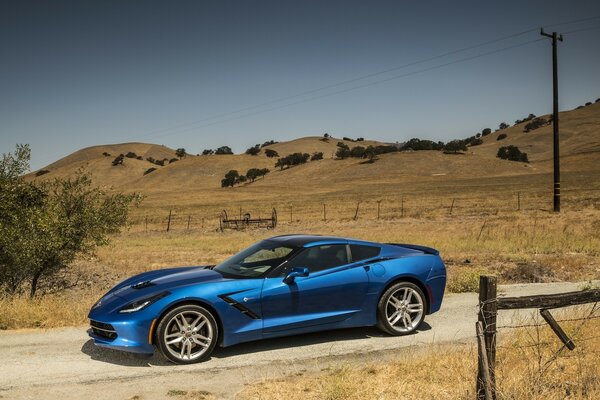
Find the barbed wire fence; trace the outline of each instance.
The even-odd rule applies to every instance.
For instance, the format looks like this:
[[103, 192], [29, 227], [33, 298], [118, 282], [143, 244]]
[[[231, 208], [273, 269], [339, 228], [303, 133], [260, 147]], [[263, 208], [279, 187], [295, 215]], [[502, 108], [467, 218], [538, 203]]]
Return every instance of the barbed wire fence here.
[[[550, 368], [560, 359], [572, 357], [564, 354], [565, 350], [574, 351], [577, 345], [600, 338], [600, 334], [594, 329], [590, 332], [584, 332], [584, 327], [592, 321], [600, 318], [600, 289], [591, 289], [574, 292], [549, 295], [539, 295], [515, 297], [497, 297], [496, 277], [492, 276], [480, 276], [478, 319], [476, 328], [478, 347], [478, 366], [476, 392], [478, 399], [493, 400], [497, 398], [496, 381], [497, 383], [496, 364], [497, 350], [519, 350], [523, 359], [534, 359], [537, 368], [529, 374], [534, 381], [541, 381]], [[530, 319], [534, 322], [512, 323], [497, 324], [499, 310], [521, 310], [523, 309], [535, 309]], [[555, 319], [550, 310], [569, 309], [579, 308], [571, 313], [576, 316]], [[509, 331], [507, 344], [497, 345], [500, 331]], [[599, 350], [585, 348], [581, 350], [586, 354], [600, 354]], [[563, 326], [570, 326], [569, 333], [565, 332]], [[552, 333], [541, 331], [549, 328]], [[587, 304], [588, 310], [580, 309]], [[515, 331], [520, 333], [515, 336]]]
[[[196, 231], [200, 230], [213, 231], [220, 226], [220, 216], [225, 209], [230, 217], [242, 219], [246, 214], [258, 219], [271, 217], [272, 209], [276, 209], [279, 215], [279, 224], [290, 225], [301, 223], [323, 223], [395, 220], [405, 218], [456, 217], [470, 217], [495, 216], [505, 213], [522, 213], [551, 212], [550, 191], [519, 190], [514, 192], [506, 192], [492, 196], [459, 196], [455, 194], [429, 196], [425, 194], [401, 194], [393, 197], [387, 196], [359, 199], [339, 199], [326, 196], [322, 201], [306, 202], [297, 201], [261, 202], [260, 200], [218, 205], [207, 205], [194, 208], [173, 208], [148, 211], [143, 214], [132, 215], [130, 223], [135, 231]], [[580, 197], [570, 202], [566, 196], [563, 206], [567, 210], [578, 210], [586, 208], [600, 208], [600, 188], [586, 188], [584, 189], [566, 189], [562, 192], [578, 193]], [[481, 234], [486, 229], [484, 224]]]

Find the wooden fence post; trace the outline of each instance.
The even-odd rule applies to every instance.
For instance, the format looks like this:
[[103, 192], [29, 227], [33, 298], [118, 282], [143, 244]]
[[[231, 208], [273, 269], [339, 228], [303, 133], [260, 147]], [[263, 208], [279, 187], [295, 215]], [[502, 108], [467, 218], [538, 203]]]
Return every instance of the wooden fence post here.
[[[489, 371], [490, 396], [492, 400], [496, 400], [495, 378], [496, 340], [497, 299], [497, 281], [495, 276], [480, 276], [479, 297], [479, 306], [478, 321], [482, 324], [485, 349]], [[483, 360], [483, 356], [481, 353], [478, 358], [479, 365], [477, 379], [477, 399], [482, 400], [486, 400], [485, 385], [485, 379], [482, 371], [484, 370]]]
[[360, 202], [357, 202], [357, 205], [354, 217], [355, 222], [356, 221], [358, 217], [359, 208], [360, 204]]
[[401, 217], [404, 217], [404, 196], [402, 196], [401, 199]]
[[483, 379], [483, 383], [485, 400], [492, 400], [492, 395], [491, 382], [489, 370], [489, 361], [487, 357], [487, 353], [485, 347], [485, 340], [484, 340], [482, 323], [479, 320], [476, 324], [476, 328], [478, 349], [478, 362], [479, 366], [478, 373], [481, 373]]
[[290, 208], [290, 223], [292, 223], [293, 219], [293, 206], [291, 203]]
[[188, 232], [190, 229], [191, 215], [188, 216], [187, 227]]
[[453, 208], [454, 206], [455, 200], [453, 197], [450, 209], [449, 214], [452, 215]]
[[380, 208], [381, 200], [378, 200], [377, 203], [377, 218], [379, 221], [380, 217]]
[[171, 219], [172, 214], [172, 210], [170, 210], [169, 213], [167, 227], [166, 231], [168, 232], [170, 231]]
[[324, 202], [323, 207], [323, 219], [325, 223], [327, 221], [326, 214], [326, 205]]
[[518, 206], [517, 211], [520, 211], [521, 209], [520, 192], [518, 192], [518, 199], [517, 197], [518, 202]]
[[149, 231], [148, 230], [148, 218], [146, 214], [145, 219], [145, 232]]

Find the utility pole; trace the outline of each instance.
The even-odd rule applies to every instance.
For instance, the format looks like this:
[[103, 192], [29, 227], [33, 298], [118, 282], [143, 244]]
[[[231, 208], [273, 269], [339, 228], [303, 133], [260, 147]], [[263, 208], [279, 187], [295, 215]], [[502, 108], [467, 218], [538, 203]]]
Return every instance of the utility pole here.
[[547, 33], [542, 28], [540, 32], [541, 35], [552, 39], [552, 51], [553, 73], [553, 149], [554, 171], [553, 205], [554, 212], [560, 212], [560, 170], [559, 147], [559, 121], [558, 98], [558, 84], [557, 61], [557, 41], [563, 41], [562, 34], [558, 36], [557, 32]]

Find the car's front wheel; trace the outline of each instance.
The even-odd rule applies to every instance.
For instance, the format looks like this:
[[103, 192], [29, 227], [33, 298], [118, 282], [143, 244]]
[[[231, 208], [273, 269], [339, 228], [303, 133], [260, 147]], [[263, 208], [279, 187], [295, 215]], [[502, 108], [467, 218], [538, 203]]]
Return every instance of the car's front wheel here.
[[426, 307], [426, 300], [424, 294], [418, 286], [409, 282], [399, 282], [388, 288], [381, 297], [378, 306], [378, 321], [377, 326], [386, 333], [393, 335], [405, 335], [415, 332], [424, 319]]
[[215, 319], [209, 311], [199, 305], [191, 304], [187, 304], [175, 308], [171, 310], [162, 317], [157, 328], [157, 345], [162, 355], [173, 362], [181, 364], [189, 364], [199, 362], [208, 358], [212, 352], [217, 342], [218, 334], [218, 326]]

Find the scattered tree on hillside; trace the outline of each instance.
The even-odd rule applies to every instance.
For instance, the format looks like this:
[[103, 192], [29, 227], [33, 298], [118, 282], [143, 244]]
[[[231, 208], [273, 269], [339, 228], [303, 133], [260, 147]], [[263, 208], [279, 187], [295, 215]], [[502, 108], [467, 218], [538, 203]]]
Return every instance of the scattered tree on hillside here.
[[324, 159], [323, 158], [323, 152], [314, 152], [311, 157], [310, 160], [311, 161], [315, 161]]
[[102, 155], [106, 157], [111, 157], [111, 154], [107, 152], [103, 152]]
[[256, 145], [247, 149], [245, 153], [249, 155], [251, 155], [255, 156], [259, 154], [261, 148], [259, 144], [256, 144]]
[[499, 128], [500, 130], [509, 128], [509, 125], [507, 123], [503, 122], [502, 121], [499, 125]]
[[443, 149], [444, 153], [449, 154], [456, 154], [459, 152], [468, 150], [467, 149], [467, 147], [464, 141], [460, 140], [453, 140], [447, 143], [446, 143]]
[[202, 155], [212, 155], [214, 154], [214, 150], [210, 149], [204, 149], [202, 153]]
[[42, 170], [38, 170], [35, 175], [37, 177], [44, 175], [50, 172], [49, 170], [41, 169]]
[[350, 157], [359, 158], [364, 158], [365, 156], [365, 154], [366, 148], [362, 146], [354, 146], [350, 151]]
[[529, 121], [534, 119], [537, 116], [534, 114], [530, 113], [528, 116], [520, 120], [516, 120], [515, 123], [515, 125], [521, 123]]
[[243, 175], [239, 175], [241, 176], [238, 176], [235, 183], [237, 183], [237, 184], [246, 182], [249, 179], [245, 176]]
[[146, 160], [151, 163], [155, 163], [156, 160], [152, 157], [147, 157]]
[[309, 160], [310, 156], [308, 153], [301, 153], [297, 152], [278, 159], [274, 167], [279, 167], [282, 171], [284, 167], [290, 167], [306, 163]]
[[179, 161], [179, 158], [172, 158], [169, 160], [169, 164]]
[[239, 178], [239, 174], [237, 170], [230, 170], [230, 171], [226, 173], [224, 179], [221, 180], [221, 187], [233, 187], [238, 180]]
[[490, 134], [491, 134], [492, 130], [489, 128], [484, 128], [481, 133], [482, 136], [486, 136]]
[[129, 152], [125, 155], [125, 157], [130, 158], [136, 158], [138, 157], [136, 153], [131, 151]]
[[595, 103], [599, 103], [600, 102], [600, 98], [599, 98], [595, 100]]
[[270, 158], [279, 157], [279, 156], [278, 152], [272, 149], [265, 149], [265, 155]]
[[349, 146], [341, 142], [338, 142], [337, 146], [338, 148], [335, 154], [337, 159], [344, 159], [350, 157], [351, 152], [350, 151]]
[[434, 142], [430, 140], [423, 140], [416, 138], [412, 138], [403, 145], [400, 150], [403, 151], [411, 150], [415, 151], [428, 150], [442, 150], [444, 146], [444, 142]]
[[475, 138], [467, 143], [469, 147], [477, 146], [483, 144], [483, 140], [480, 138]]
[[225, 154], [229, 155], [233, 154], [233, 153], [232, 149], [228, 146], [222, 146], [216, 149], [214, 154], [219, 155], [225, 155]]
[[121, 154], [115, 158], [112, 162], [112, 166], [123, 165], [124, 161], [124, 156], [125, 155]]
[[92, 256], [97, 247], [108, 243], [108, 236], [118, 233], [121, 227], [126, 223], [130, 204], [136, 199], [135, 195], [112, 194], [108, 195], [98, 188], [93, 188], [90, 176], [80, 173], [71, 178], [42, 183], [24, 180], [23, 175], [29, 168], [30, 152], [28, 145], [17, 145], [15, 153], [4, 154], [0, 163], [0, 250], [0, 290], [12, 295], [28, 290], [30, 298], [35, 296], [41, 284], [48, 287], [62, 289], [63, 285], [57, 275], [68, 268], [76, 258], [83, 256]]
[[175, 154], [179, 159], [181, 159], [187, 156], [187, 152], [186, 152], [185, 148], [177, 148]]
[[552, 123], [551, 119], [547, 120], [542, 117], [538, 117], [540, 118], [535, 118], [529, 122], [524, 126], [524, 132], [527, 133], [531, 131]]
[[263, 147], [264, 147], [278, 143], [278, 142], [274, 140], [270, 140], [265, 142], [260, 146]]
[[270, 170], [266, 168], [260, 169], [256, 168], [252, 168], [247, 171], [246, 176], [250, 181], [250, 182], [254, 182], [257, 178], [262, 177], [264, 177], [269, 171]]
[[498, 135], [496, 139], [498, 141], [502, 140], [506, 138], [507, 138], [507, 134], [503, 133], [502, 133]]
[[586, 101], [585, 106], [589, 106], [593, 104], [591, 102], [587, 102]]
[[154, 167], [152, 167], [148, 169], [142, 174], [145, 175], [146, 175], [158, 169]]
[[330, 135], [328, 133], [324, 133], [323, 138], [327, 138], [326, 139], [330, 138]]
[[497, 153], [497, 157], [503, 159], [507, 160], [524, 162], [529, 163], [527, 153], [521, 152], [516, 146], [510, 145], [506, 146], [500, 147]]

